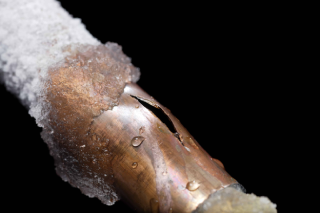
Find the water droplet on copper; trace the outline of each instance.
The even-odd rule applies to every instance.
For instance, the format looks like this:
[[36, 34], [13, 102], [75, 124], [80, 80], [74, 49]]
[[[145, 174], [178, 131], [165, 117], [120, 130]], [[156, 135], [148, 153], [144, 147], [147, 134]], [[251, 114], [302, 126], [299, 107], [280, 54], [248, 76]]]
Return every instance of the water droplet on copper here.
[[189, 191], [193, 191], [197, 190], [200, 186], [200, 184], [195, 181], [192, 181], [188, 182], [188, 183], [186, 187]]
[[135, 137], [131, 140], [131, 142], [132, 146], [136, 147], [140, 145], [145, 139], [145, 138], [141, 136], [137, 136]]
[[139, 108], [139, 107], [138, 103], [136, 106], [135, 104], [135, 108]]
[[139, 129], [139, 133], [140, 135], [145, 132], [145, 127], [143, 126]]
[[159, 211], [159, 201], [157, 199], [153, 198], [150, 200], [150, 202], [151, 212], [154, 213], [158, 213]]
[[211, 158], [211, 160], [217, 163], [220, 167], [224, 169], [224, 166], [220, 160], [213, 158]]
[[137, 168], [138, 164], [139, 163], [135, 162], [133, 164], [132, 162], [132, 167], [133, 169]]
[[164, 172], [161, 174], [166, 175], [167, 175], [167, 172]]

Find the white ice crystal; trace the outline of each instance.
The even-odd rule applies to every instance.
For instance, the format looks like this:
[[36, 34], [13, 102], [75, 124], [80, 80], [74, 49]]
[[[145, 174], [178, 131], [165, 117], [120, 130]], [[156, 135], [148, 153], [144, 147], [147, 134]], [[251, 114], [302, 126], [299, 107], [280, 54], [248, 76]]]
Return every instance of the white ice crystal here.
[[246, 194], [236, 189], [231, 187], [227, 187], [214, 193], [209, 196], [207, 200], [198, 206], [198, 208], [192, 213], [209, 213], [213, 212], [226, 213], [277, 213], [276, 205], [271, 202], [268, 198], [264, 197], [258, 197], [253, 194]]

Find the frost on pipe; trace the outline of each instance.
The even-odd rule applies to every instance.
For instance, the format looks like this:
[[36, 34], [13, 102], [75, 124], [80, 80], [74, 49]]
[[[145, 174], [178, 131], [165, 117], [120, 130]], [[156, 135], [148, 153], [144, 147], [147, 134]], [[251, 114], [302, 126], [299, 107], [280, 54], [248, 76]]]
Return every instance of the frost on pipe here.
[[198, 206], [198, 208], [191, 213], [211, 213], [215, 212], [232, 213], [243, 213], [247, 212], [254, 213], [259, 213], [263, 212], [272, 213], [277, 213], [276, 208], [275, 210], [276, 205], [271, 202], [268, 198], [264, 197], [258, 197], [253, 194], [245, 194], [232, 187], [227, 187], [227, 188], [220, 190], [213, 194], [211, 194], [207, 200]]
[[112, 170], [110, 164], [111, 156], [107, 148], [109, 140], [108, 138], [98, 136], [90, 131], [90, 126], [94, 118], [98, 116], [105, 110], [110, 110], [118, 104], [118, 97], [122, 94], [125, 84], [137, 79], [138, 73], [137, 69], [132, 66], [129, 59], [123, 54], [117, 45], [113, 44], [104, 45], [95, 46], [77, 46], [71, 56], [67, 57], [65, 61], [57, 66], [50, 68], [48, 72], [48, 78], [43, 86], [47, 90], [41, 98], [42, 104], [51, 103], [44, 107], [51, 108], [40, 122], [44, 127], [42, 137], [48, 144], [55, 161], [57, 168], [57, 173], [61, 176], [63, 180], [70, 182], [73, 186], [80, 188], [83, 193], [91, 197], [97, 197], [105, 204], [110, 205], [114, 203], [118, 198], [112, 186], [113, 180]]
[[[5, 84], [8, 90], [17, 95], [23, 104], [30, 109], [29, 113], [36, 119], [37, 124], [43, 128], [42, 137], [50, 148], [50, 153], [54, 157], [57, 172], [64, 180], [69, 182], [74, 186], [80, 188], [83, 193], [91, 197], [97, 197], [104, 203], [111, 206], [118, 198], [112, 186], [112, 170], [105, 169], [106, 173], [101, 176], [97, 172], [101, 166], [108, 167], [108, 162], [95, 163], [99, 156], [108, 156], [108, 151], [104, 147], [109, 140], [105, 138], [98, 138], [90, 133], [91, 120], [105, 110], [112, 109], [117, 103], [126, 83], [138, 81], [139, 75], [138, 69], [133, 67], [129, 58], [122, 53], [121, 47], [113, 43], [102, 44], [89, 34], [79, 19], [74, 19], [65, 11], [61, 8], [58, 2], [51, 0], [44, 1], [40, 0], [0, 0], [0, 61], [1, 79]], [[100, 143], [102, 148], [98, 150], [91, 150], [90, 143]], [[81, 150], [78, 146], [79, 142], [83, 144]], [[84, 135], [88, 137], [79, 137]]]

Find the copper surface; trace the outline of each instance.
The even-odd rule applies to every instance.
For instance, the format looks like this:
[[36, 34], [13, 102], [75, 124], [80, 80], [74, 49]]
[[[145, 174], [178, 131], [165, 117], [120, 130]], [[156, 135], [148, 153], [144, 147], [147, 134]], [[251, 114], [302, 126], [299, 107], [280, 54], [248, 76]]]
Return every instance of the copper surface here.
[[[154, 212], [151, 199], [159, 201], [159, 212], [169, 212], [170, 207], [175, 212], [191, 212], [213, 192], [236, 182], [223, 168], [221, 162], [213, 160], [207, 153], [172, 114], [168, 109], [164, 107], [135, 84], [128, 84], [125, 88], [124, 92], [120, 97], [119, 105], [112, 110], [106, 111], [93, 121], [91, 128], [95, 134], [114, 139], [109, 144], [109, 149], [113, 154], [112, 167], [115, 178], [114, 185], [122, 198], [139, 212]], [[169, 117], [180, 136], [181, 142], [174, 135], [154, 114], [143, 106], [132, 96], [136, 97], [162, 110]], [[136, 147], [132, 146], [130, 142], [132, 138], [139, 135], [143, 136], [145, 139], [140, 146]], [[189, 181], [197, 181], [201, 186], [195, 191], [189, 191], [186, 187]], [[154, 161], [163, 161], [165, 164], [164, 169], [156, 167], [157, 163]], [[132, 162], [137, 162], [138, 166], [134, 170], [132, 167]], [[141, 135], [139, 131], [142, 128], [146, 129]], [[162, 182], [163, 186], [156, 186]]]
[[[63, 168], [75, 167], [80, 174], [81, 178], [91, 178], [95, 175], [101, 178], [103, 184], [107, 185], [118, 193], [125, 202], [138, 212], [191, 212], [212, 193], [237, 182], [225, 171], [221, 162], [211, 157], [198, 143], [182, 125], [178, 119], [172, 115], [170, 111], [141, 89], [138, 85], [130, 83], [126, 85], [124, 91], [119, 98], [119, 104], [111, 110], [104, 111], [98, 116], [88, 108], [70, 104], [52, 90], [48, 99], [52, 104], [53, 109], [49, 117], [53, 118], [48, 122], [55, 131], [52, 136], [59, 144], [49, 144], [53, 150], [57, 147], [64, 149], [62, 159], [72, 156], [73, 164], [68, 166], [69, 161], [61, 162]], [[165, 124], [149, 110], [142, 105], [137, 99], [145, 102], [163, 111], [173, 123], [176, 132], [171, 132]], [[132, 145], [132, 139], [141, 135], [144, 139], [140, 145]], [[198, 188], [192, 190], [190, 182], [198, 184]], [[77, 186], [76, 180], [70, 179], [69, 181], [72, 185]], [[62, 124], [58, 124], [54, 120], [63, 120]], [[110, 194], [110, 199], [117, 199]]]

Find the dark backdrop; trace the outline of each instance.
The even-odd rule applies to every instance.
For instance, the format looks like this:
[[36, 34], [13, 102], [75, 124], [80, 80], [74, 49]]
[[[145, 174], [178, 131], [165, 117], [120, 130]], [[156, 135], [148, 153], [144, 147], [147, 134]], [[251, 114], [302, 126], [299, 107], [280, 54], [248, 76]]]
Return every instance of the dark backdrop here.
[[[125, 54], [132, 58], [133, 64], [141, 69], [142, 74], [138, 84], [161, 103], [170, 109], [211, 156], [221, 160], [227, 171], [245, 187], [249, 193], [254, 193], [259, 196], [267, 196], [282, 209], [278, 186], [286, 180], [280, 172], [287, 168], [282, 166], [280, 154], [284, 152], [282, 145], [288, 143], [285, 132], [286, 124], [285, 102], [288, 91], [281, 85], [285, 80], [280, 73], [284, 65], [280, 63], [282, 50], [279, 39], [278, 25], [272, 25], [268, 16], [261, 15], [259, 9], [250, 13], [237, 11], [237, 5], [223, 8], [197, 4], [176, 6], [159, 3], [152, 5], [129, 5], [119, 2], [115, 5], [107, 1], [62, 1], [62, 6], [74, 16], [80, 18], [90, 32], [102, 42], [112, 41], [121, 45]], [[43, 206], [51, 210], [65, 212], [69, 210], [78, 211], [100, 210], [108, 212], [119, 211], [132, 212], [121, 201], [110, 207], [104, 205], [97, 199], [91, 199], [81, 194], [79, 190], [62, 181], [55, 173], [53, 160], [46, 145], [40, 137], [40, 129], [15, 97], [6, 91], [2, 84], [0, 88], [2, 125], [1, 132], [3, 136], [2, 143], [2, 184], [7, 185], [4, 194], [14, 201], [10, 206], [14, 209], [20, 206], [37, 212], [44, 211]]]

